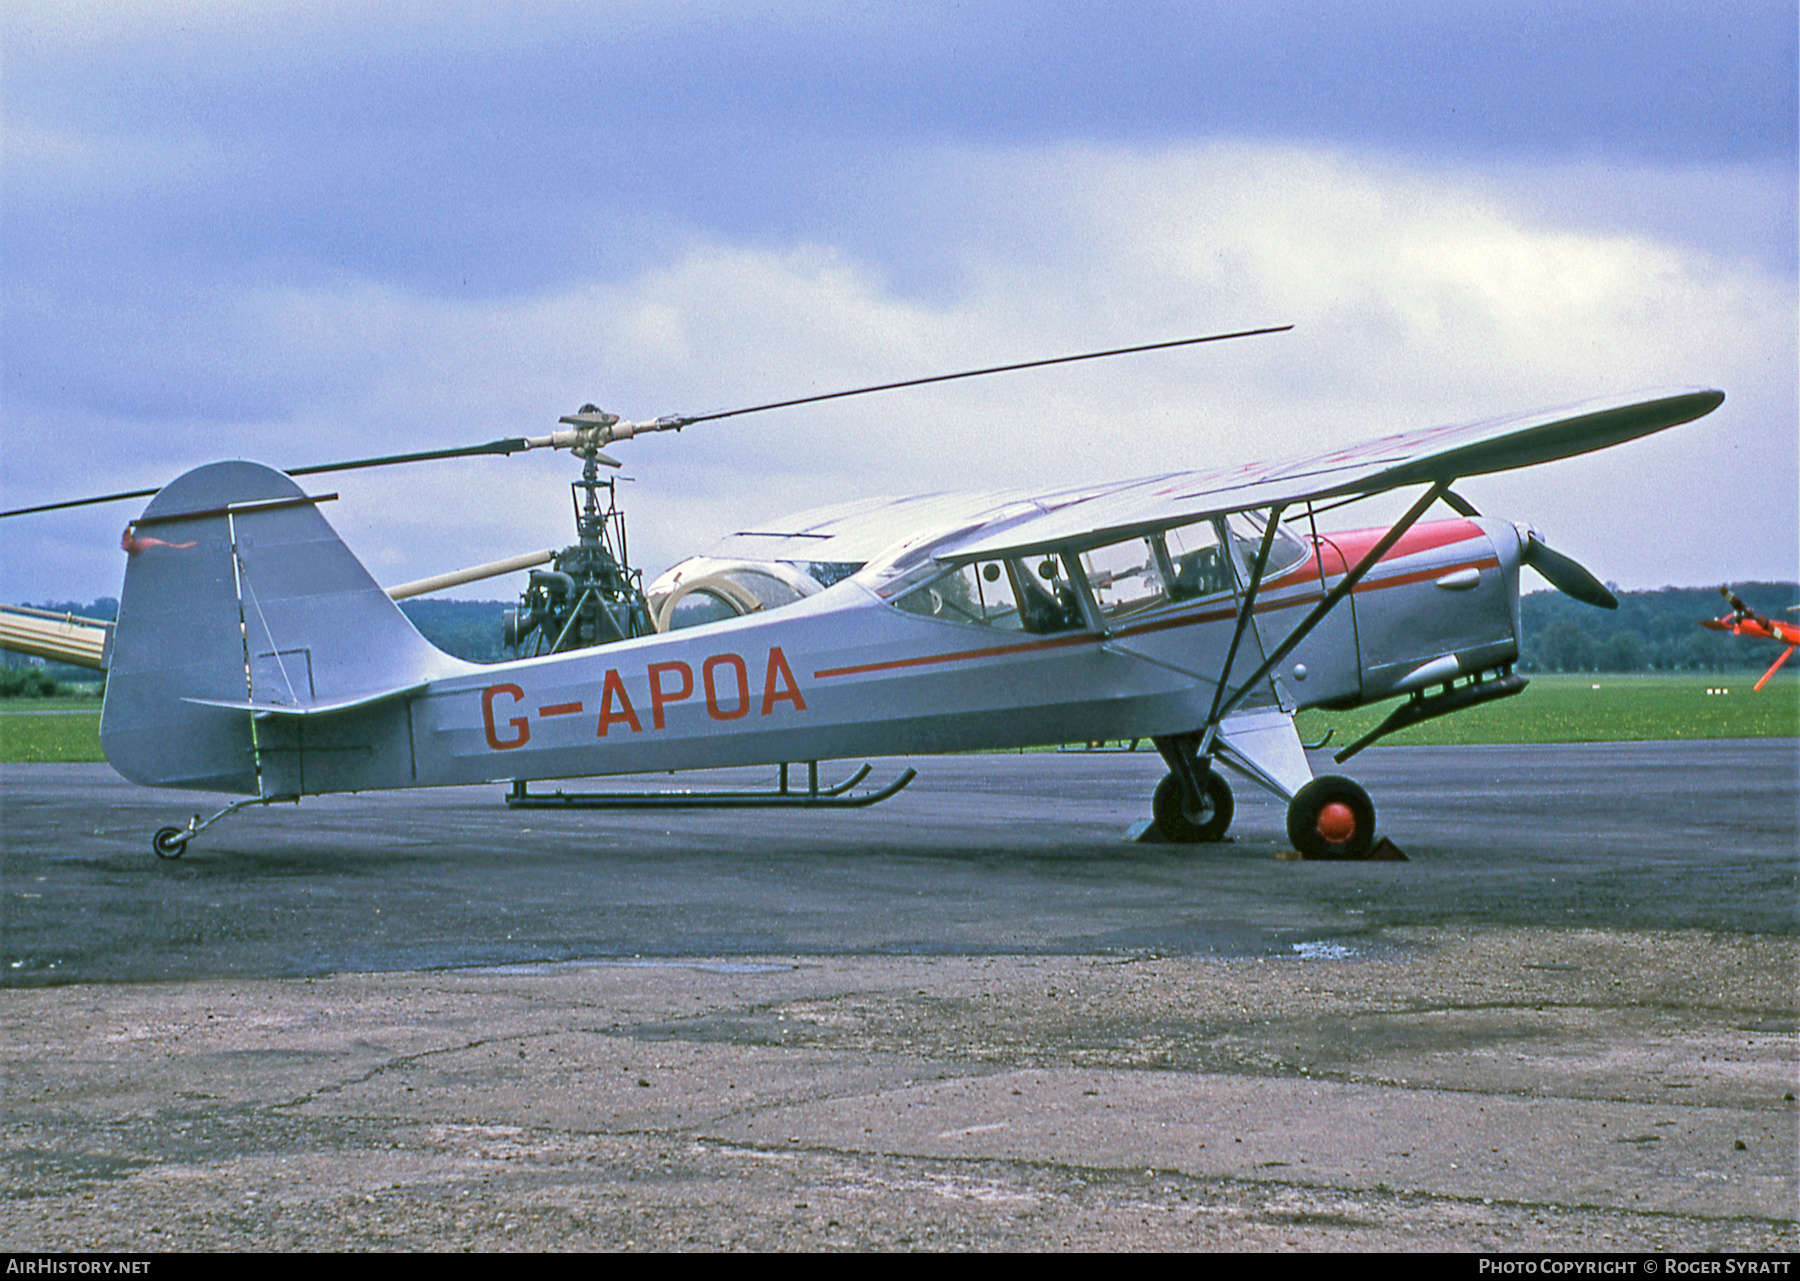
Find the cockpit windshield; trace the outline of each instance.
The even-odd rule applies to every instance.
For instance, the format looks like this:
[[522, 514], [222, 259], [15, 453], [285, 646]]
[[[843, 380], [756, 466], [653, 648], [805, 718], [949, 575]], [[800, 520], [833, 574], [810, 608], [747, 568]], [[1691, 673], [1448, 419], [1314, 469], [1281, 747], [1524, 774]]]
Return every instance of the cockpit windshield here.
[[805, 567], [786, 562], [731, 560], [696, 556], [669, 569], [646, 590], [646, 599], [656, 630], [666, 632], [778, 609], [823, 590], [823, 584]]
[[[875, 590], [905, 612], [942, 621], [1035, 633], [1049, 633], [1095, 626], [1108, 630], [1118, 621], [1184, 602], [1236, 594], [1248, 579], [1264, 535], [1266, 520], [1261, 514], [1241, 513], [1224, 518], [1213, 517], [1076, 551], [1056, 551], [978, 561], [946, 569], [932, 565], [931, 552], [964, 531], [913, 540], [883, 562], [871, 564], [867, 578], [880, 581]], [[1285, 573], [1308, 555], [1306, 542], [1279, 526], [1272, 540], [1264, 580]]]
[[[1226, 524], [1246, 577], [1254, 565], [1267, 525], [1266, 517], [1260, 512], [1239, 512], [1226, 517]], [[1265, 581], [1285, 572], [1307, 556], [1307, 545], [1283, 525], [1277, 529], [1264, 572]]]

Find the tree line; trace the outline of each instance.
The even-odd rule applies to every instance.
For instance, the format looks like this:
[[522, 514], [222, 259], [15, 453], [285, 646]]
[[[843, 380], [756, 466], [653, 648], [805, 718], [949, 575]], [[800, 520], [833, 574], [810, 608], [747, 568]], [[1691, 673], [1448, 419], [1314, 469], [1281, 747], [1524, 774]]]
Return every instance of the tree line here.
[[[1554, 591], [1532, 592], [1521, 599], [1521, 669], [1528, 672], [1662, 672], [1764, 670], [1780, 651], [1773, 645], [1700, 628], [1698, 620], [1729, 614], [1729, 606], [1716, 588], [1671, 588], [1618, 594], [1618, 611], [1595, 610]], [[1785, 610], [1800, 600], [1800, 585], [1790, 581], [1734, 584], [1733, 589], [1752, 608], [1770, 617], [1795, 618]]]

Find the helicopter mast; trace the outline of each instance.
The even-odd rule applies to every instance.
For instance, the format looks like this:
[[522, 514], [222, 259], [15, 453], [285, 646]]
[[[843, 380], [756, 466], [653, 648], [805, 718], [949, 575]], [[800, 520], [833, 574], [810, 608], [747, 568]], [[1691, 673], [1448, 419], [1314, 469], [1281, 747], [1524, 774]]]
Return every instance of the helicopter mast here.
[[[553, 653], [614, 642], [655, 632], [641, 586], [641, 572], [631, 568], [626, 558], [625, 515], [616, 502], [616, 480], [599, 476], [599, 465], [619, 466], [599, 450], [600, 439], [614, 423], [605, 423], [601, 431], [578, 431], [568, 448], [583, 459], [582, 478], [571, 485], [578, 541], [558, 554], [552, 570], [533, 570], [519, 607], [506, 613], [504, 631], [505, 644], [517, 649], [536, 635], [534, 653]], [[599, 422], [611, 417], [588, 405], [580, 413]], [[609, 495], [604, 510], [597, 497], [603, 487]]]

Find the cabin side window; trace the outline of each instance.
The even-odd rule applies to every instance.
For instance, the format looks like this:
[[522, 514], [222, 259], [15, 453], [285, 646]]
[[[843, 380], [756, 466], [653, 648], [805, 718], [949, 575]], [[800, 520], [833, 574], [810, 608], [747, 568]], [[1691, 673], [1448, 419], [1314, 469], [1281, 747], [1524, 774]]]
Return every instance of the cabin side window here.
[[1164, 603], [1169, 594], [1153, 541], [1145, 538], [1136, 538], [1091, 549], [1081, 554], [1083, 570], [1103, 617], [1110, 621], [1154, 608]]
[[989, 561], [960, 566], [898, 598], [895, 603], [898, 608], [910, 613], [939, 620], [1016, 630], [1023, 626], [1010, 578], [1001, 562]]
[[1018, 596], [1025, 630], [1037, 633], [1048, 633], [1080, 629], [1087, 625], [1076, 591], [1059, 559], [1055, 555], [1045, 555], [1007, 561]]
[[1209, 520], [1166, 530], [1163, 537], [1172, 576], [1169, 586], [1169, 598], [1174, 601], [1186, 601], [1235, 590], [1235, 582], [1215, 523]]
[[954, 568], [894, 600], [896, 607], [913, 614], [944, 621], [1016, 631], [1044, 633], [1076, 629], [1084, 625], [1079, 602], [1060, 565], [1053, 556], [1021, 560], [976, 562]]

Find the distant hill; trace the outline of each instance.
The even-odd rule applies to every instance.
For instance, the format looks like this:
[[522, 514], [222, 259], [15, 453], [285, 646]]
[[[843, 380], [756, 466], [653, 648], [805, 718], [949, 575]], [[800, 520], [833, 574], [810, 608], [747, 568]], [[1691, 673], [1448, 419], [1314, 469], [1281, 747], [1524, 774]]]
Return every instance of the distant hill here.
[[513, 656], [502, 643], [504, 611], [517, 605], [516, 601], [467, 601], [447, 599], [417, 598], [400, 602], [401, 609], [425, 637], [441, 649], [459, 658], [484, 663], [503, 661]]

